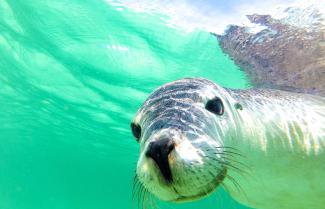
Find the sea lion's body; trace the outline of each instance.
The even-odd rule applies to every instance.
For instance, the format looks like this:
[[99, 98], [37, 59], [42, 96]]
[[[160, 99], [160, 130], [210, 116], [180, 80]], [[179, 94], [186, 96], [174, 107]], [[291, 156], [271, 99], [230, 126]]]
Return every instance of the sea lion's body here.
[[[169, 201], [185, 201], [197, 199], [212, 191], [210, 187], [217, 187], [220, 183], [239, 202], [254, 208], [279, 208], [284, 209], [325, 208], [325, 99], [317, 96], [274, 90], [233, 90], [223, 88], [205, 79], [183, 79], [165, 85], [154, 92], [146, 101], [133, 121], [143, 128], [143, 134], [140, 139], [141, 151], [137, 173], [140, 181], [148, 190], [160, 198]], [[170, 173], [169, 177], [174, 181], [167, 182], [164, 179], [165, 175], [156, 159], [144, 154], [151, 145], [162, 138], [166, 138], [173, 142], [173, 150], [168, 152], [167, 166]], [[213, 100], [222, 104], [214, 103], [225, 109], [212, 115], [208, 102]], [[210, 183], [211, 179], [216, 178], [218, 182]]]
[[277, 208], [293, 208], [297, 209], [314, 208], [325, 208], [325, 99], [317, 96], [274, 90], [228, 90], [231, 97], [242, 105], [242, 110], [238, 112], [238, 130], [236, 131], [242, 135], [225, 142], [225, 146], [231, 146], [238, 149], [245, 156], [244, 161], [248, 168], [247, 175], [240, 175], [236, 172], [232, 174], [230, 169], [229, 175], [236, 179], [241, 188], [239, 191], [232, 182], [225, 180], [225, 184], [232, 196], [240, 202], [255, 208], [268, 208], [272, 209]]

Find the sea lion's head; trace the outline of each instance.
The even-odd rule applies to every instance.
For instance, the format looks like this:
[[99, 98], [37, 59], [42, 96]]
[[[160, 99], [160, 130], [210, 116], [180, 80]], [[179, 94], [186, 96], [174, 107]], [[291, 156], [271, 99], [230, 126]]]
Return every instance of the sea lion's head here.
[[222, 183], [227, 174], [227, 165], [226, 148], [223, 142], [226, 137], [231, 137], [231, 130], [234, 126], [234, 124], [231, 112], [233, 108], [228, 99], [229, 95], [226, 90], [212, 82], [204, 79], [182, 79], [165, 85], [159, 88], [151, 94], [138, 111], [131, 124], [132, 132], [140, 145], [140, 155], [137, 166], [136, 176], [143, 186], [150, 192], [162, 200], [176, 202], [189, 201], [201, 198], [209, 194]]

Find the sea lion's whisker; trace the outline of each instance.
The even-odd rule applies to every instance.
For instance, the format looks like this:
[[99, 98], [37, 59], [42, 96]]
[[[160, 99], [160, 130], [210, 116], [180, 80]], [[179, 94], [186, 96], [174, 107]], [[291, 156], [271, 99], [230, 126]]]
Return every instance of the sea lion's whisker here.
[[219, 160], [221, 159], [214, 158], [210, 158], [211, 160], [216, 161], [220, 164], [225, 166], [230, 169], [234, 169], [233, 170], [238, 172], [240, 175], [247, 174], [249, 173], [244, 170], [240, 168], [235, 165], [234, 165], [230, 162]]
[[238, 165], [239, 166], [241, 166], [245, 168], [246, 169], [250, 170], [250, 167], [246, 164], [242, 162], [226, 157], [221, 158], [223, 159], [227, 162]]
[[137, 175], [135, 174], [134, 178], [133, 179], [133, 183], [132, 196], [133, 201], [138, 193], [139, 195], [139, 192], [142, 186], [138, 179]]
[[137, 174], [136, 173], [133, 179], [133, 184], [132, 199], [134, 200], [136, 197], [138, 204], [137, 202], [138, 208], [142, 208], [145, 209], [146, 207], [147, 200], [149, 197], [149, 193], [147, 189], [142, 185], [138, 178]]
[[143, 193], [141, 201], [142, 205], [142, 208], [145, 209], [146, 209], [145, 199], [146, 195], [146, 190], [143, 186], [143, 192], [142, 190]]
[[145, 187], [144, 189], [144, 194], [142, 200], [142, 208], [144, 209], [148, 208], [149, 209], [153, 209], [157, 208], [157, 206], [154, 201], [151, 194], [149, 192]]
[[213, 152], [216, 154], [222, 155], [226, 155], [234, 157], [244, 157], [244, 156], [238, 153], [229, 152], [225, 151], [220, 151], [218, 152]]
[[241, 175], [249, 175], [249, 171], [252, 169], [247, 165], [245, 164], [231, 159], [225, 158], [222, 159], [224, 160], [218, 159], [214, 159], [214, 161], [216, 161], [220, 164], [226, 166], [228, 168], [233, 170], [237, 172]]
[[229, 193], [229, 189], [228, 188], [223, 181], [222, 183], [221, 181], [221, 185], [225, 190], [225, 191]]
[[240, 168], [239, 168], [236, 166], [228, 162], [225, 162], [219, 161], [219, 163], [224, 165], [231, 169], [231, 167], [234, 171], [238, 171], [238, 172], [240, 175], [247, 174], [247, 172]]
[[149, 192], [147, 189], [147, 201], [145, 202], [147, 202], [150, 209], [156, 209], [157, 208], [157, 204], [155, 204], [153, 197]]
[[134, 201], [135, 195], [137, 192], [137, 188], [138, 190], [137, 184], [138, 180], [136, 175], [135, 174], [133, 178], [132, 191], [132, 198]]
[[247, 200], [247, 195], [246, 193], [241, 186], [236, 180], [236, 179], [231, 176], [228, 174], [227, 173], [226, 178], [228, 178], [230, 180], [235, 187], [239, 193], [239, 194], [243, 194]]
[[218, 150], [220, 150], [221, 148], [222, 152], [222, 153], [226, 153], [233, 154], [237, 156], [245, 157], [246, 158], [242, 153], [241, 155], [241, 151], [239, 149], [232, 147], [227, 146], [223, 147], [215, 146], [212, 148], [214, 148]]
[[144, 208], [144, 203], [145, 189], [146, 188], [142, 187], [140, 189], [138, 200], [138, 208]]
[[214, 146], [215, 148], [222, 149], [229, 149], [237, 151], [241, 151], [238, 149], [233, 147], [227, 146]]
[[216, 155], [219, 155], [222, 159], [226, 159], [232, 161], [240, 163], [238, 164], [244, 164], [240, 161], [246, 160], [240, 157], [242, 157], [242, 156], [230, 154], [229, 153], [217, 152], [212, 152]]
[[244, 168], [240, 170], [246, 174], [248, 174], [249, 173], [243, 170], [251, 170], [251, 168], [246, 164], [240, 161], [238, 161], [237, 157], [239, 156], [245, 158], [246, 158], [245, 156], [241, 154], [236, 152], [228, 151], [223, 150], [222, 152], [213, 152], [216, 154], [222, 155], [222, 159], [225, 160], [226, 163], [230, 163], [228, 164], [234, 166], [240, 166]]
[[247, 158], [245, 156], [239, 153], [226, 150], [224, 150], [221, 152], [229, 154], [230, 156], [230, 154], [233, 155], [242, 157]]

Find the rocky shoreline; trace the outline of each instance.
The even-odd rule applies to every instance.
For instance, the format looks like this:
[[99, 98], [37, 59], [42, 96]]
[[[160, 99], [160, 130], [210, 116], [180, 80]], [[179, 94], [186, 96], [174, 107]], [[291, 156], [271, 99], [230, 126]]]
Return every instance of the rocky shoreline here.
[[221, 35], [214, 34], [217, 38], [223, 51], [230, 56], [239, 67], [247, 73], [253, 85], [259, 87], [294, 91], [297, 92], [310, 93], [325, 96], [325, 25], [322, 24], [323, 18], [316, 12], [312, 13], [315, 20], [307, 27], [300, 27], [289, 23], [283, 19], [276, 19], [269, 15], [260, 15], [256, 14], [246, 16], [252, 22], [265, 28], [256, 33], [250, 32], [249, 27], [232, 25]]

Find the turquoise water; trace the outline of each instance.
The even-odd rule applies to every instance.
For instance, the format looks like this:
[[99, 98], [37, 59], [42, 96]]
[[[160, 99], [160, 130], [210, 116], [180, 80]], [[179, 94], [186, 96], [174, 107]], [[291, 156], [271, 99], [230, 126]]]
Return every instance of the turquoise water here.
[[[132, 182], [138, 154], [138, 146], [129, 129], [131, 119], [149, 93], [160, 85], [173, 80], [185, 77], [203, 77], [208, 78], [228, 87], [244, 88], [249, 85], [245, 77], [228, 57], [221, 52], [216, 39], [210, 33], [202, 31], [185, 32], [181, 29], [167, 26], [163, 16], [141, 14], [119, 6], [114, 6], [105, 1], [71, 0], [50, 1], [22, 0], [0, 0], [0, 190], [0, 209], [7, 209], [124, 209], [137, 208], [137, 202], [132, 199]], [[224, 192], [220, 190], [210, 197], [199, 202], [182, 204], [158, 203], [161, 208], [245, 208], [234, 201]]]

